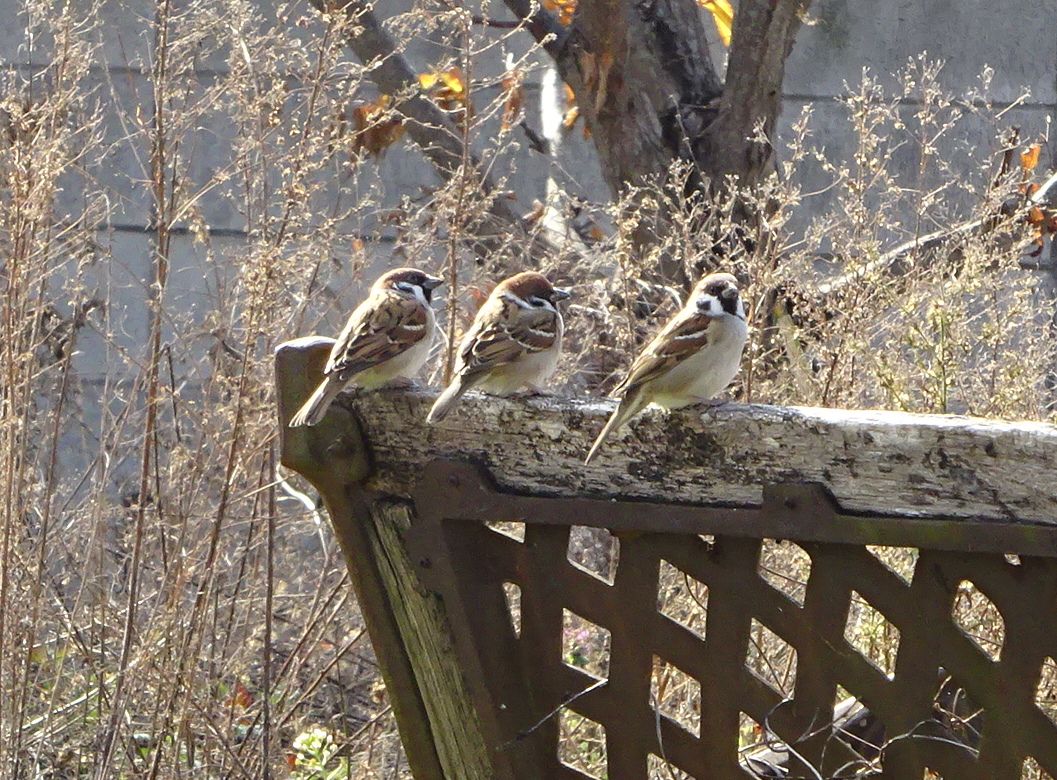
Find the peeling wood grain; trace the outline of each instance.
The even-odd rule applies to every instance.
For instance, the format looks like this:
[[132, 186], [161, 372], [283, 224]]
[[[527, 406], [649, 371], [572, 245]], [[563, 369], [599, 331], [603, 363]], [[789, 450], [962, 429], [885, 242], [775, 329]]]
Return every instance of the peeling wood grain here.
[[486, 467], [503, 489], [562, 496], [587, 495], [688, 503], [759, 504], [764, 483], [813, 482], [825, 484], [846, 511], [1011, 520], [1057, 523], [1057, 427], [1035, 423], [1009, 423], [953, 416], [731, 404], [671, 413], [649, 410], [616, 435], [590, 467], [581, 460], [614, 405], [608, 400], [546, 398], [498, 399], [470, 392], [454, 413], [439, 426], [427, 427], [423, 421], [436, 393], [430, 389], [346, 395], [339, 402], [355, 412], [363, 424], [375, 470], [371, 485], [397, 495], [407, 495], [422, 465], [440, 457], [475, 461]]
[[378, 501], [373, 504], [371, 512], [375, 533], [370, 534], [373, 555], [379, 566], [387, 597], [415, 672], [416, 681], [429, 717], [433, 740], [446, 777], [455, 780], [489, 780], [496, 777], [483, 736], [482, 725], [472, 703], [463, 674], [452, 646], [452, 639], [444, 607], [439, 598], [420, 585], [415, 565], [409, 558], [402, 536], [412, 525], [412, 515], [408, 506], [394, 502]]
[[324, 498], [388, 691], [409, 764], [416, 778], [423, 780], [480, 780], [508, 777], [510, 773], [495, 772], [452, 647], [443, 604], [421, 586], [401, 537], [410, 525], [409, 509], [397, 502], [382, 500], [371, 502], [360, 487], [369, 470], [363, 439], [354, 417], [341, 407], [332, 407], [318, 426], [289, 428], [287, 422], [312, 391], [320, 377], [334, 339], [309, 337], [283, 343], [275, 351], [276, 394], [282, 463], [308, 479]]

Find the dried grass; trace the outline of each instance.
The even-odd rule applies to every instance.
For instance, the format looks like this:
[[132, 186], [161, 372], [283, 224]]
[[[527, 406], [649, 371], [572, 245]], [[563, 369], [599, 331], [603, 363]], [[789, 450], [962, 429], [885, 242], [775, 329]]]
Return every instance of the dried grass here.
[[[366, 280], [383, 267], [413, 261], [445, 272], [457, 293], [445, 311], [457, 335], [483, 290], [504, 270], [524, 266], [527, 242], [512, 235], [484, 261], [464, 244], [516, 165], [527, 165], [520, 135], [497, 130], [504, 111], [501, 75], [474, 66], [481, 54], [517, 32], [472, 28], [462, 10], [421, 8], [399, 20], [400, 41], [458, 33], [475, 112], [454, 125], [496, 181], [496, 193], [482, 192], [478, 171], [466, 168], [449, 182], [390, 203], [378, 162], [359, 152], [347, 117], [377, 95], [342, 43], [347, 21], [287, 4], [269, 21], [245, 0], [200, 0], [177, 7], [159, 0], [123, 76], [103, 67], [101, 7], [62, 8], [31, 0], [25, 11], [27, 61], [47, 64], [6, 70], [0, 104], [0, 329], [0, 777], [213, 777], [310, 776], [312, 759], [353, 778], [408, 777], [388, 703], [338, 554], [317, 506], [277, 464], [270, 355], [277, 342], [309, 331], [336, 332]], [[561, 239], [537, 264], [577, 291], [569, 313], [570, 344], [556, 384], [563, 392], [603, 392], [613, 385], [644, 338], [677, 307], [681, 293], [656, 279], [659, 258], [673, 258], [692, 274], [732, 267], [747, 283], [754, 332], [735, 397], [745, 400], [1052, 419], [1052, 292], [1023, 262], [1024, 226], [998, 207], [1018, 197], [1020, 171], [1000, 172], [1004, 134], [986, 148], [944, 145], [963, 123], [985, 116], [1002, 130], [1003, 115], [975, 93], [954, 100], [936, 87], [935, 65], [912, 62], [893, 95], [868, 76], [844, 103], [857, 146], [849, 159], [829, 159], [811, 136], [809, 115], [797, 124], [779, 179], [750, 198], [688, 195], [686, 169], [611, 206], [580, 203], [558, 191], [533, 231]], [[995, 219], [990, 229], [907, 254], [896, 276], [870, 266], [893, 242], [974, 217]], [[672, 672], [657, 679], [657, 706], [692, 723], [696, 696]], [[596, 770], [603, 745], [593, 725], [569, 721], [569, 756]], [[790, 665], [759, 631], [755, 669], [788, 686]], [[705, 595], [674, 578], [663, 587], [690, 622]], [[765, 564], [795, 588], [802, 564], [777, 548]], [[638, 228], [663, 218], [671, 226], [648, 253], [634, 243]], [[916, 184], [895, 177], [893, 160], [908, 144], [917, 154]], [[610, 238], [572, 232], [591, 214], [615, 227]], [[201, 146], [211, 131], [232, 144], [226, 159]], [[861, 630], [883, 660], [885, 635], [864, 619]], [[760, 215], [755, 235], [739, 232], [734, 210]], [[837, 272], [853, 280], [824, 298], [814, 291]], [[801, 191], [806, 169], [828, 180], [821, 195]], [[969, 603], [965, 620], [984, 635], [991, 624]], [[584, 545], [581, 556], [607, 556], [605, 545]], [[141, 268], [123, 267], [138, 251], [150, 260]], [[789, 313], [770, 328], [769, 304]], [[439, 353], [428, 378], [436, 383], [445, 362]]]

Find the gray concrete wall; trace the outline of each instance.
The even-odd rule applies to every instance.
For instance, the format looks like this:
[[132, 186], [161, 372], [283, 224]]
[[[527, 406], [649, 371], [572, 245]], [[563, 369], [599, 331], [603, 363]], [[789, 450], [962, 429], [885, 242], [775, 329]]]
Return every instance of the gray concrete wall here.
[[[952, 175], [979, 184], [991, 173], [979, 166], [989, 152], [995, 160], [1000, 132], [1017, 125], [1024, 143], [1046, 138], [1057, 107], [1057, 30], [1038, 15], [1042, 7], [1017, 0], [997, 6], [984, 0], [900, 0], [876, 4], [861, 0], [813, 0], [811, 14], [814, 22], [803, 28], [788, 63], [780, 134], [788, 138], [790, 126], [806, 105], [812, 109], [814, 138], [832, 161], [851, 160], [857, 139], [848, 124], [848, 110], [835, 99], [860, 83], [864, 71], [881, 80], [890, 95], [900, 93], [894, 74], [924, 53], [944, 63], [938, 79], [947, 94], [963, 99], [973, 94], [978, 111], [965, 109], [957, 125], [937, 142], [938, 156], [953, 161]], [[892, 166], [903, 186], [927, 190], [940, 184], [938, 173], [919, 182], [917, 172], [920, 145], [912, 140], [895, 151]], [[908, 128], [895, 133], [903, 138], [915, 135], [915, 113], [922, 109], [919, 99], [902, 100], [898, 109]], [[829, 178], [816, 170], [805, 172], [804, 190], [816, 190], [828, 184]], [[827, 197], [808, 202], [806, 213], [826, 207]], [[983, 90], [981, 76], [987, 70], [993, 71], [988, 87]], [[912, 225], [912, 214], [905, 209], [896, 215]], [[1043, 152], [1043, 161], [1054, 159], [1052, 144]], [[963, 209], [971, 207], [971, 198], [954, 202]], [[1057, 10], [1052, 0], [1044, 5]], [[994, 114], [1005, 112], [996, 122]]]
[[[1019, 125], [1025, 140], [1044, 134], [1057, 106], [1057, 33], [1036, 1], [1012, 0], [999, 6], [984, 0], [902, 0], [880, 4], [866, 0], [814, 0], [813, 23], [802, 30], [789, 64], [780, 134], [784, 137], [804, 106], [812, 107], [816, 141], [833, 160], [848, 159], [854, 152], [854, 138], [847, 125], [845, 108], [833, 99], [860, 79], [864, 67], [891, 85], [891, 74], [924, 50], [947, 61], [941, 80], [955, 93], [964, 93], [987, 66], [995, 70], [986, 98], [1001, 106], [1017, 101], [1027, 86], [1031, 96], [1010, 111], [1004, 122]], [[151, 90], [143, 71], [149, 61], [151, 5], [147, 0], [107, 0], [104, 9], [106, 23], [96, 32], [102, 48], [92, 78], [103, 119], [103, 158], [90, 170], [66, 177], [59, 210], [73, 215], [82, 207], [84, 191], [102, 183], [114, 207], [108, 223], [99, 228], [100, 261], [86, 272], [85, 284], [106, 292], [111, 301], [109, 333], [85, 333], [79, 368], [86, 380], [104, 375], [113, 349], [142, 350], [147, 319], [143, 293], [150, 274], [149, 203], [145, 167], [149, 155], [145, 136], [129, 137], [128, 118], [151, 109]], [[239, 209], [238, 180], [233, 180], [202, 197], [200, 213], [213, 232], [211, 252], [182, 235], [175, 242], [169, 301], [193, 318], [211, 311], [233, 280], [232, 263], [245, 242], [245, 218]], [[566, 142], [556, 167], [530, 150], [525, 142], [500, 158], [494, 174], [508, 177], [507, 188], [517, 193], [516, 209], [528, 212], [534, 199], [544, 199], [547, 178], [553, 171], [571, 193], [599, 203], [607, 199], [590, 144], [576, 132]], [[374, 194], [385, 209], [435, 183], [431, 168], [406, 140], [377, 163], [367, 162], [359, 171], [360, 189]], [[189, 131], [184, 147], [190, 180], [202, 183], [232, 163], [236, 127], [219, 104]], [[29, 52], [19, 26], [9, 21], [0, 32], [0, 59], [29, 69], [44, 62], [44, 45]], [[993, 146], [997, 126], [983, 118], [969, 117], [940, 144], [967, 150]], [[329, 246], [336, 257], [347, 251], [351, 235], [380, 231], [381, 241], [372, 245], [374, 259], [388, 257], [387, 230], [366, 216], [342, 225]], [[407, 54], [419, 68], [453, 53], [449, 37], [440, 31], [411, 45]], [[528, 42], [513, 38], [482, 56], [474, 76], [481, 78], [502, 73], [504, 52], [520, 55]], [[357, 288], [334, 275], [332, 288], [339, 305], [331, 308], [323, 327], [338, 328], [342, 314], [356, 298]], [[538, 59], [528, 83], [528, 119], [537, 128], [542, 66]], [[226, 70], [229, 51], [202, 57], [196, 65], [203, 83]], [[916, 150], [906, 145], [895, 157], [909, 187], [915, 185]], [[818, 171], [804, 173], [804, 189], [822, 189], [829, 179]], [[319, 33], [318, 24], [290, 29], [309, 46]], [[0, 0], [6, 19], [16, 18], [18, 0]], [[803, 205], [805, 217], [826, 205], [824, 195]], [[916, 108], [912, 100], [901, 108], [910, 122]], [[492, 4], [496, 18], [505, 18], [501, 3]], [[717, 41], [713, 51], [720, 60], [724, 51]], [[966, 168], [965, 177], [981, 176], [978, 170]], [[481, 135], [482, 148], [493, 132]]]

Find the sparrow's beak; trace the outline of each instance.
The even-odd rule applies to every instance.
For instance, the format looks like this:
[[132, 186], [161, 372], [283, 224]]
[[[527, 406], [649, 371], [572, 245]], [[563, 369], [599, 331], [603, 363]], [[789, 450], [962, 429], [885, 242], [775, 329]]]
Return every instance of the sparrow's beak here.
[[422, 285], [424, 289], [431, 291], [444, 284], [444, 280], [441, 278], [427, 275]]
[[721, 297], [727, 300], [731, 300], [737, 298], [738, 294], [737, 288], [732, 286], [728, 286], [720, 293]]
[[552, 296], [554, 302], [565, 300], [570, 298], [572, 294], [568, 289], [561, 288], [553, 288], [553, 292]]

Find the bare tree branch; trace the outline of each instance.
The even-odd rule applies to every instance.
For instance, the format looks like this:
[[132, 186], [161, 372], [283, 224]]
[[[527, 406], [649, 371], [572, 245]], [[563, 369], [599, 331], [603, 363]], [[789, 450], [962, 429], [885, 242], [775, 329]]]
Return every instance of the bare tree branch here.
[[773, 138], [785, 72], [785, 62], [811, 0], [742, 0], [738, 6], [732, 36], [726, 81], [717, 119], [705, 130], [702, 149], [695, 155], [713, 178], [735, 174], [743, 186], [750, 186], [773, 165], [773, 151], [770, 144], [756, 142], [757, 130], [761, 128], [766, 138]]
[[[358, 0], [350, 0], [339, 7], [349, 23], [346, 41], [350, 48], [366, 67], [371, 78], [382, 92], [395, 96], [395, 109], [405, 117], [408, 135], [445, 181], [451, 180], [457, 173], [463, 161], [461, 133], [450, 116], [417, 89], [417, 75], [375, 13], [372, 5]], [[509, 249], [516, 239], [518, 248], [538, 259], [549, 248], [543, 238], [537, 235], [530, 236], [523, 228], [519, 216], [512, 210], [509, 200], [497, 194], [497, 187], [488, 175], [477, 173], [478, 190], [489, 196], [488, 211], [471, 229], [464, 232], [464, 237], [479, 256], [490, 257], [501, 249]], [[333, 12], [325, 0], [311, 0], [313, 6], [322, 13]], [[471, 153], [468, 167], [478, 173], [481, 169], [480, 161]]]
[[[794, 308], [806, 304], [806, 308], [830, 316], [835, 316], [841, 307], [834, 305], [834, 297], [850, 286], [860, 283], [874, 274], [884, 274], [892, 279], [898, 277], [907, 271], [906, 262], [911, 256], [935, 249], [956, 238], [983, 235], [995, 229], [1001, 216], [995, 215], [969, 220], [901, 243], [870, 262], [819, 284], [804, 289], [793, 280], [789, 280], [768, 292], [766, 305], [798, 387], [803, 390], [808, 386], [810, 374], [793, 317]], [[1021, 203], [1001, 209], [1006, 218], [1023, 219], [1032, 208], [1041, 208], [1048, 217], [1057, 207], [1057, 171]], [[1025, 248], [1037, 239], [1024, 240], [1019, 249]], [[1033, 267], [1021, 261], [1021, 267], [1028, 268]], [[794, 304], [796, 297], [804, 302]]]
[[972, 235], [981, 229], [988, 220], [981, 218], [962, 223], [955, 226], [938, 230], [931, 233], [913, 238], [898, 245], [870, 262], [818, 285], [815, 290], [818, 295], [824, 297], [834, 294], [854, 283], [880, 271], [893, 269], [901, 264], [911, 254], [931, 250], [949, 239], [962, 235]]
[[[879, 257], [862, 266], [819, 285], [815, 290], [818, 295], [824, 297], [831, 295], [868, 276], [883, 271], [895, 271], [909, 255], [932, 249], [953, 238], [964, 235], [972, 235], [987, 231], [994, 221], [993, 216], [967, 221], [948, 228], [944, 228], [899, 244]], [[1057, 172], [1055, 172], [1033, 193], [1025, 201], [1017, 213], [1025, 213], [1032, 207], [1057, 208]]]
[[544, 9], [538, 0], [504, 0], [507, 7], [516, 17], [524, 22], [527, 30], [533, 37], [556, 62], [564, 78], [566, 74], [562, 71], [568, 68], [572, 61], [566, 58], [566, 45], [569, 39], [569, 30], [560, 24], [556, 17]]

